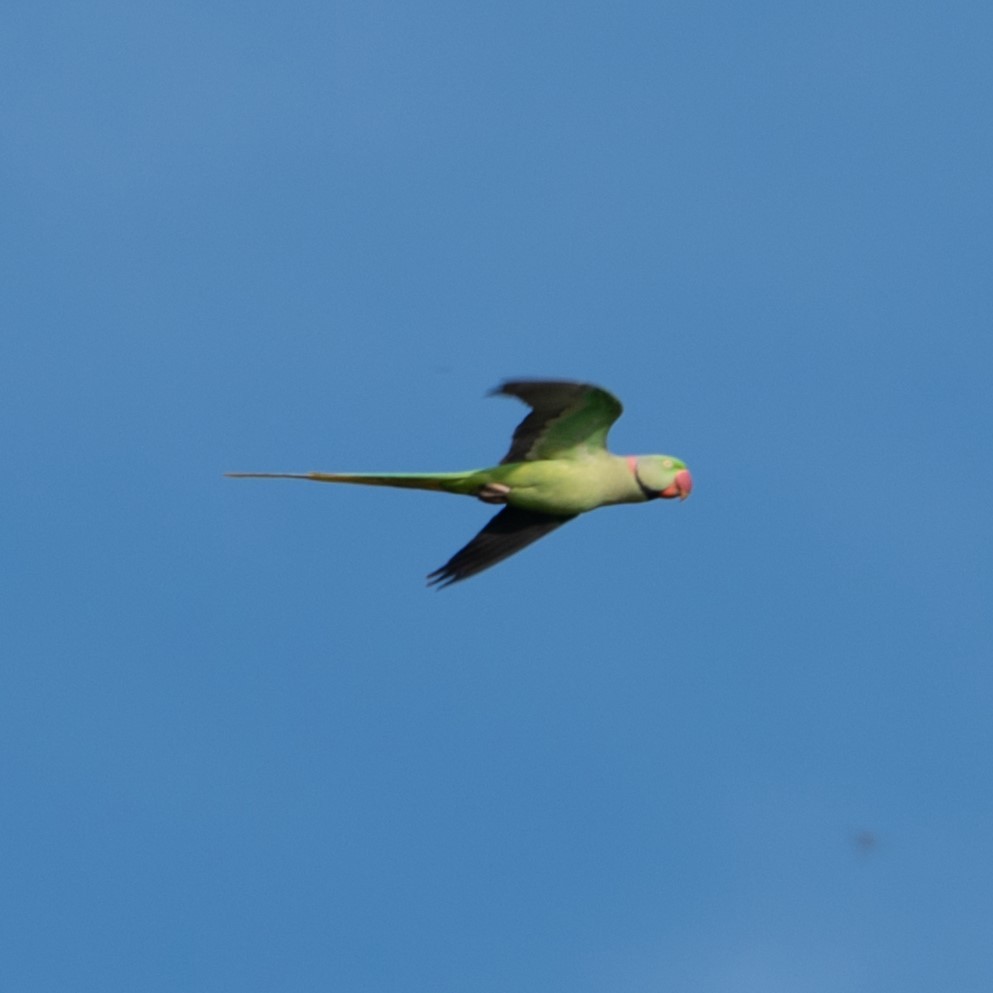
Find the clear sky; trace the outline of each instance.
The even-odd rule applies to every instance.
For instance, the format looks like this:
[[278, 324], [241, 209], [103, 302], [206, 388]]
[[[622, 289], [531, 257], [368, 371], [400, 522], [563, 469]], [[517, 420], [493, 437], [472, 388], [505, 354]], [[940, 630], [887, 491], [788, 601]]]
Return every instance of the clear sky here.
[[[985, 993], [993, 988], [993, 193], [993, 8], [985, 2], [355, 2], [9, 3], [0, 16], [0, 444], [3, 458], [0, 731], [0, 989], [14, 993], [315, 993]], [[582, 378], [610, 388], [627, 408], [611, 437], [617, 452], [672, 452], [694, 470], [692, 499], [604, 510], [579, 520], [480, 577], [436, 593], [423, 580], [488, 519], [478, 501], [437, 494], [223, 479], [224, 470], [457, 470], [497, 462], [525, 408], [484, 392], [510, 376]]]

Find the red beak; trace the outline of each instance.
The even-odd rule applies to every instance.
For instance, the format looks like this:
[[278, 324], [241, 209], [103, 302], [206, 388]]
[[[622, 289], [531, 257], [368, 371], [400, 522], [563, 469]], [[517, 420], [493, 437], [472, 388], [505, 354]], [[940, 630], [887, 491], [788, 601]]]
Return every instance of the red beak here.
[[663, 498], [673, 498], [677, 497], [681, 500], [685, 500], [690, 495], [693, 486], [692, 477], [689, 471], [684, 469], [677, 472], [674, 479], [674, 483], [665, 489], [659, 492], [659, 496]]

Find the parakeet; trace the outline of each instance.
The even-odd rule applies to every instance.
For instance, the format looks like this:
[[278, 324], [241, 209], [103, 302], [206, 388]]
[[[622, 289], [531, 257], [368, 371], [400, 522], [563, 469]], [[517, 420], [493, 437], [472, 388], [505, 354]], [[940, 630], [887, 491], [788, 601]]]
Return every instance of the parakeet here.
[[612, 504], [645, 502], [657, 498], [686, 498], [692, 490], [692, 477], [684, 462], [668, 455], [618, 456], [606, 450], [607, 431], [622, 413], [622, 405], [611, 393], [592, 384], [557, 380], [516, 380], [504, 382], [489, 394], [514, 396], [532, 409], [514, 432], [509, 450], [497, 466], [461, 472], [435, 473], [227, 473], [235, 478], [287, 478], [420, 489], [473, 496], [486, 503], [505, 505], [473, 539], [442, 566], [427, 576], [428, 584], [440, 588], [468, 578], [501, 561], [583, 513]]

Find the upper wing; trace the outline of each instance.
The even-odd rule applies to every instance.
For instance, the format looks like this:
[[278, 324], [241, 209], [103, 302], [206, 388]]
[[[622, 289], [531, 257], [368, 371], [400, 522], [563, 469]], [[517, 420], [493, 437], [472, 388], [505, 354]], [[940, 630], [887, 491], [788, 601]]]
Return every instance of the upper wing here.
[[575, 516], [552, 516], [508, 506], [503, 509], [464, 547], [453, 556], [445, 565], [428, 575], [429, 585], [436, 585], [440, 588], [473, 576], [508, 557], [570, 520]]
[[568, 381], [522, 381], [505, 381], [491, 394], [514, 396], [524, 401], [533, 409], [514, 432], [510, 449], [500, 464], [543, 459], [576, 457], [586, 451], [606, 448], [606, 436], [611, 426], [622, 413], [622, 405], [612, 394], [594, 385]]

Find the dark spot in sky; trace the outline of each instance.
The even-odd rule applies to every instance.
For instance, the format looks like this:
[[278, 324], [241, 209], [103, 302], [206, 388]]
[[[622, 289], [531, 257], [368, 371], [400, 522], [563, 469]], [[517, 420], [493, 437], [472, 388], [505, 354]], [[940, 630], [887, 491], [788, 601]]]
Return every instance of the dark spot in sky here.
[[874, 832], [867, 830], [860, 830], [853, 836], [853, 842], [858, 853], [862, 855], [868, 855], [875, 851], [878, 845], [878, 839]]

